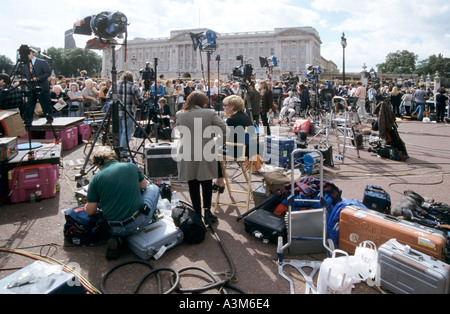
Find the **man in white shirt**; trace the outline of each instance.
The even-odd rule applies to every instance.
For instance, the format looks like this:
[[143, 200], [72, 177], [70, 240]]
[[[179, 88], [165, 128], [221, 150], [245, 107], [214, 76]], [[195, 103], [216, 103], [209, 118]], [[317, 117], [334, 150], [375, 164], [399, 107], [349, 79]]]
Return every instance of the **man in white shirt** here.
[[301, 101], [296, 97], [295, 97], [293, 92], [291, 90], [288, 94], [288, 98], [285, 99], [283, 103], [283, 107], [280, 112], [279, 121], [281, 121], [284, 117], [287, 111], [288, 113], [289, 111], [288, 119], [290, 119], [294, 116], [296, 112], [295, 109], [295, 105]]
[[357, 87], [354, 96], [358, 98], [357, 103], [357, 111], [360, 118], [364, 118], [366, 115], [365, 104], [366, 100], [366, 96], [367, 92], [365, 87], [362, 82], [358, 82], [357, 85]]

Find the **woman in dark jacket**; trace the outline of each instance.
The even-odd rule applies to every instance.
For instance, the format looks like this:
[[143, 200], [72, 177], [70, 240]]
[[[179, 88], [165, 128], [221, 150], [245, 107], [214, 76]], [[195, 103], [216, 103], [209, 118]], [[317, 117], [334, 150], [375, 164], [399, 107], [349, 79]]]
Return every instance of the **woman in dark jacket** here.
[[[212, 191], [213, 180], [217, 178], [218, 172], [217, 151], [214, 145], [223, 146], [219, 143], [215, 143], [215, 138], [220, 129], [223, 135], [227, 133], [227, 125], [216, 113], [213, 109], [206, 109], [209, 104], [209, 99], [205, 94], [197, 92], [192, 92], [188, 97], [186, 102], [181, 110], [176, 113], [176, 119], [177, 127], [181, 135], [177, 150], [178, 154], [177, 158], [178, 164], [178, 178], [179, 182], [188, 182], [189, 192], [192, 204], [196, 213], [201, 217], [203, 208], [205, 224], [209, 225], [218, 219], [211, 211]], [[216, 134], [210, 131], [216, 127]]]
[[268, 113], [271, 108], [272, 108], [274, 100], [273, 92], [266, 81], [262, 81], [260, 84], [261, 102], [261, 115], [262, 123], [265, 128], [265, 132], [267, 136], [271, 135], [270, 127], [268, 121]]

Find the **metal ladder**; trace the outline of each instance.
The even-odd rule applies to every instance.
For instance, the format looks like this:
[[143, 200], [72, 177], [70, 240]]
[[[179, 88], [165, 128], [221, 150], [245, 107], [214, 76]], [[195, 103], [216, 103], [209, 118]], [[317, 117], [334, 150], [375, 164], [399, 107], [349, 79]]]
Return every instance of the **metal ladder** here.
[[[356, 149], [358, 158], [360, 157], [359, 149], [356, 142], [355, 134], [354, 130], [352, 126], [352, 120], [350, 111], [351, 109], [347, 104], [347, 102], [345, 98], [336, 95], [333, 99], [333, 104], [335, 99], [338, 99], [343, 101], [345, 105], [344, 118], [344, 126], [337, 126], [336, 131], [338, 151], [339, 154], [338, 159], [344, 163], [345, 159], [345, 155], [347, 147], [351, 148]], [[359, 122], [359, 118], [356, 112], [355, 114]], [[352, 144], [348, 145], [353, 141], [354, 145]]]

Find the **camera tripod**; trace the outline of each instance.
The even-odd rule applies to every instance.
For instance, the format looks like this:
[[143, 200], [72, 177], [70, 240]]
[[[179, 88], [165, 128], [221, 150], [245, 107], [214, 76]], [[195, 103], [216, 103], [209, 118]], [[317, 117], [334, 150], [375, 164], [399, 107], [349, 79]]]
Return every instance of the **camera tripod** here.
[[[87, 174], [85, 170], [95, 146], [96, 141], [97, 142], [101, 132], [105, 128], [104, 138], [108, 136], [108, 127], [112, 119], [112, 137], [114, 149], [118, 158], [120, 158], [122, 149], [120, 146], [119, 134], [120, 130], [119, 123], [119, 106], [124, 110], [124, 119], [131, 118], [136, 126], [138, 127], [145, 136], [143, 142], [147, 139], [152, 142], [150, 137], [142, 127], [135, 119], [133, 114], [130, 112], [119, 98], [117, 90], [117, 74], [115, 54], [115, 45], [111, 45], [112, 53], [112, 68], [111, 72], [112, 82], [111, 93], [112, 102], [108, 108], [102, 121], [96, 133], [90, 149], [88, 153], [84, 164], [77, 178], [81, 177]], [[132, 131], [127, 129], [127, 124], [125, 121], [125, 134], [127, 139], [128, 151], [130, 152], [130, 156], [134, 162], [134, 156], [138, 153], [138, 151], [131, 151], [128, 140], [128, 131]], [[124, 95], [127, 96], [126, 87], [127, 82], [125, 78], [124, 85]], [[131, 152], [136, 154], [131, 156]], [[125, 102], [126, 104], [126, 97]]]

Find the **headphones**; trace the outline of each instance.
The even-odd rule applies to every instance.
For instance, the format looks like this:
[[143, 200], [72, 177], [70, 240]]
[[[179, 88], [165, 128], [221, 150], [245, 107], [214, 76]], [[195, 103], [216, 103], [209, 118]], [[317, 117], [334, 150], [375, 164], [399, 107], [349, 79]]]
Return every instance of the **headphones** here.
[[95, 164], [99, 166], [105, 165], [104, 164], [104, 158], [100, 157], [94, 157], [94, 164]]

